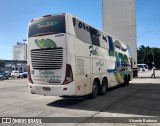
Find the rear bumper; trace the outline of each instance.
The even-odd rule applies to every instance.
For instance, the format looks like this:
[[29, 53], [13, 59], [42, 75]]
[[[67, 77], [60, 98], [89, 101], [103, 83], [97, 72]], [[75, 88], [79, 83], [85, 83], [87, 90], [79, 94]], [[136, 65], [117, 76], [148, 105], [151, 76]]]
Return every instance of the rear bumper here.
[[[73, 83], [72, 81], [72, 83], [65, 85], [41, 85], [28, 83], [30, 92], [33, 94], [43, 95], [50, 96], [74, 96], [75, 94], [75, 87]], [[49, 88], [50, 90], [48, 91], [44, 90], [44, 88]]]

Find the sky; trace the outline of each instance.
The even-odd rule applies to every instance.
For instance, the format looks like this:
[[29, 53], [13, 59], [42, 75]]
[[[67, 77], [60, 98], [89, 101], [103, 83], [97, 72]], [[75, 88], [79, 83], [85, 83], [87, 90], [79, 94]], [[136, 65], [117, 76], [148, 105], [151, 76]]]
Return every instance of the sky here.
[[[13, 59], [13, 45], [16, 45], [17, 42], [23, 42], [23, 39], [27, 39], [27, 34], [28, 24], [30, 20], [36, 17], [43, 16], [43, 15], [61, 13], [65, 12], [66, 13], [70, 13], [81, 19], [92, 26], [100, 30], [102, 30], [102, 1], [100, 0], [0, 0], [0, 59], [11, 60]], [[141, 45], [160, 48], [160, 0], [137, 0], [136, 5], [136, 15], [137, 37], [137, 48]]]

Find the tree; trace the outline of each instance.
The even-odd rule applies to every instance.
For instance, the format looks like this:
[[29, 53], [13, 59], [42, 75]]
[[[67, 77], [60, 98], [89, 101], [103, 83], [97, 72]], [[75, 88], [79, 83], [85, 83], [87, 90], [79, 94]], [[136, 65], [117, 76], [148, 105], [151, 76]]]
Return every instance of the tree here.
[[153, 48], [152, 53], [154, 60], [153, 58], [155, 66], [158, 68], [160, 68], [160, 48]]
[[149, 46], [145, 47], [146, 46], [142, 45], [137, 49], [137, 62], [140, 63], [144, 63], [148, 65], [149, 67], [153, 67], [152, 66], [153, 61], [155, 63], [155, 67], [160, 68], [160, 48], [150, 48]]

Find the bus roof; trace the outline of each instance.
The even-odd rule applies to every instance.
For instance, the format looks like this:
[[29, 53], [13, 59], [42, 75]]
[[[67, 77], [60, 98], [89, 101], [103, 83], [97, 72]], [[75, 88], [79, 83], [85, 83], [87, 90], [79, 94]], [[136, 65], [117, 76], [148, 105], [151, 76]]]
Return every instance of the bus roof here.
[[124, 42], [123, 42], [120, 40], [114, 37], [107, 33], [96, 28], [92, 26], [88, 23], [86, 23], [86, 21], [81, 20], [83, 19], [78, 18], [75, 16], [69, 13], [59, 13], [55, 14], [50, 14], [42, 16], [36, 17], [38, 18], [33, 18], [30, 22], [31, 24], [31, 22], [41, 18], [52, 16], [61, 15], [70, 15], [70, 16], [75, 18], [79, 20], [92, 27], [97, 30], [101, 33], [111, 37], [114, 39], [118, 40], [119, 42], [127, 46], [128, 45]]

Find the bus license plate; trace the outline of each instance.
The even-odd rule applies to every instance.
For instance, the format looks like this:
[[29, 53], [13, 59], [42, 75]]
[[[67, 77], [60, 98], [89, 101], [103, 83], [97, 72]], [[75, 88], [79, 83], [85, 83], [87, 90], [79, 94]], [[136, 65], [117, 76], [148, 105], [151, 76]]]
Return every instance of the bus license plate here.
[[51, 91], [51, 88], [49, 87], [43, 87], [43, 90], [46, 91]]

